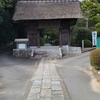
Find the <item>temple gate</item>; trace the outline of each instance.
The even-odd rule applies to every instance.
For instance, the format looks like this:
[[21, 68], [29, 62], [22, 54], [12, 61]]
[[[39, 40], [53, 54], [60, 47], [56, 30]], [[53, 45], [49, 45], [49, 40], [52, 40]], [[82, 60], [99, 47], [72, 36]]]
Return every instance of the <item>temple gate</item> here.
[[80, 2], [77, 0], [18, 0], [17, 4], [16, 5], [15, 12], [13, 18], [13, 20], [18, 20], [20, 21], [25, 25], [28, 39], [29, 39], [29, 46], [35, 46], [40, 47], [40, 29], [45, 28], [58, 28], [59, 30], [59, 46], [61, 47], [63, 45], [70, 45], [70, 26], [75, 25], [76, 22], [78, 18], [82, 18], [83, 17], [81, 11], [80, 6]]

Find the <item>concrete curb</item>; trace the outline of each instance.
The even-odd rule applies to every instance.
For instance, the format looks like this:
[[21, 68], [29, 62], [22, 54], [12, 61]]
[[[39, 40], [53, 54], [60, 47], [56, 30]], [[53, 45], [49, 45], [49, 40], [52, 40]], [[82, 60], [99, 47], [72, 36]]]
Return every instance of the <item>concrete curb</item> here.
[[82, 51], [82, 53], [94, 50], [95, 49], [97, 48], [94, 47], [92, 48], [84, 48]]

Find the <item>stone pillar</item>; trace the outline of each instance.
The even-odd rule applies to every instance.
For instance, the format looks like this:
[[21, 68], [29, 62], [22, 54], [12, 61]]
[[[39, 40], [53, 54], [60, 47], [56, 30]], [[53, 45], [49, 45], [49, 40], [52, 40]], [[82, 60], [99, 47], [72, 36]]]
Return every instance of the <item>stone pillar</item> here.
[[40, 30], [38, 28], [37, 39], [37, 47], [40, 48]]
[[59, 46], [62, 47], [62, 39], [61, 28], [59, 28]]

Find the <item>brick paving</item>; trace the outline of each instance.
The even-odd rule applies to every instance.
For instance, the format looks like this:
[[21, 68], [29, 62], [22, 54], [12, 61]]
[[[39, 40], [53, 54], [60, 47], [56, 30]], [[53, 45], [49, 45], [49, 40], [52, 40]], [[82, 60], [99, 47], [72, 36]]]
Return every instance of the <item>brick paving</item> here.
[[63, 89], [60, 81], [61, 80], [59, 76], [55, 66], [53, 62], [48, 58], [44, 57], [46, 58], [42, 58], [36, 71], [34, 75], [33, 76], [32, 80], [32, 84], [27, 100], [65, 100]]

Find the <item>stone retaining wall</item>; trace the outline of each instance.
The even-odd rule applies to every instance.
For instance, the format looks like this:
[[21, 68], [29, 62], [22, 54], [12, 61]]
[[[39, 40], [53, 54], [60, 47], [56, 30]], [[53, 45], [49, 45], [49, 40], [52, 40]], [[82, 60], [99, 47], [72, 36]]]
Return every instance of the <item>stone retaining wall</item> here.
[[13, 49], [13, 56], [23, 58], [29, 58], [31, 55], [31, 51], [33, 50], [29, 49], [24, 49], [26, 50], [22, 49]]
[[73, 47], [63, 46], [62, 48], [62, 52], [63, 56], [67, 55], [71, 54], [69, 55], [74, 54], [80, 54], [81, 52], [81, 47]]

